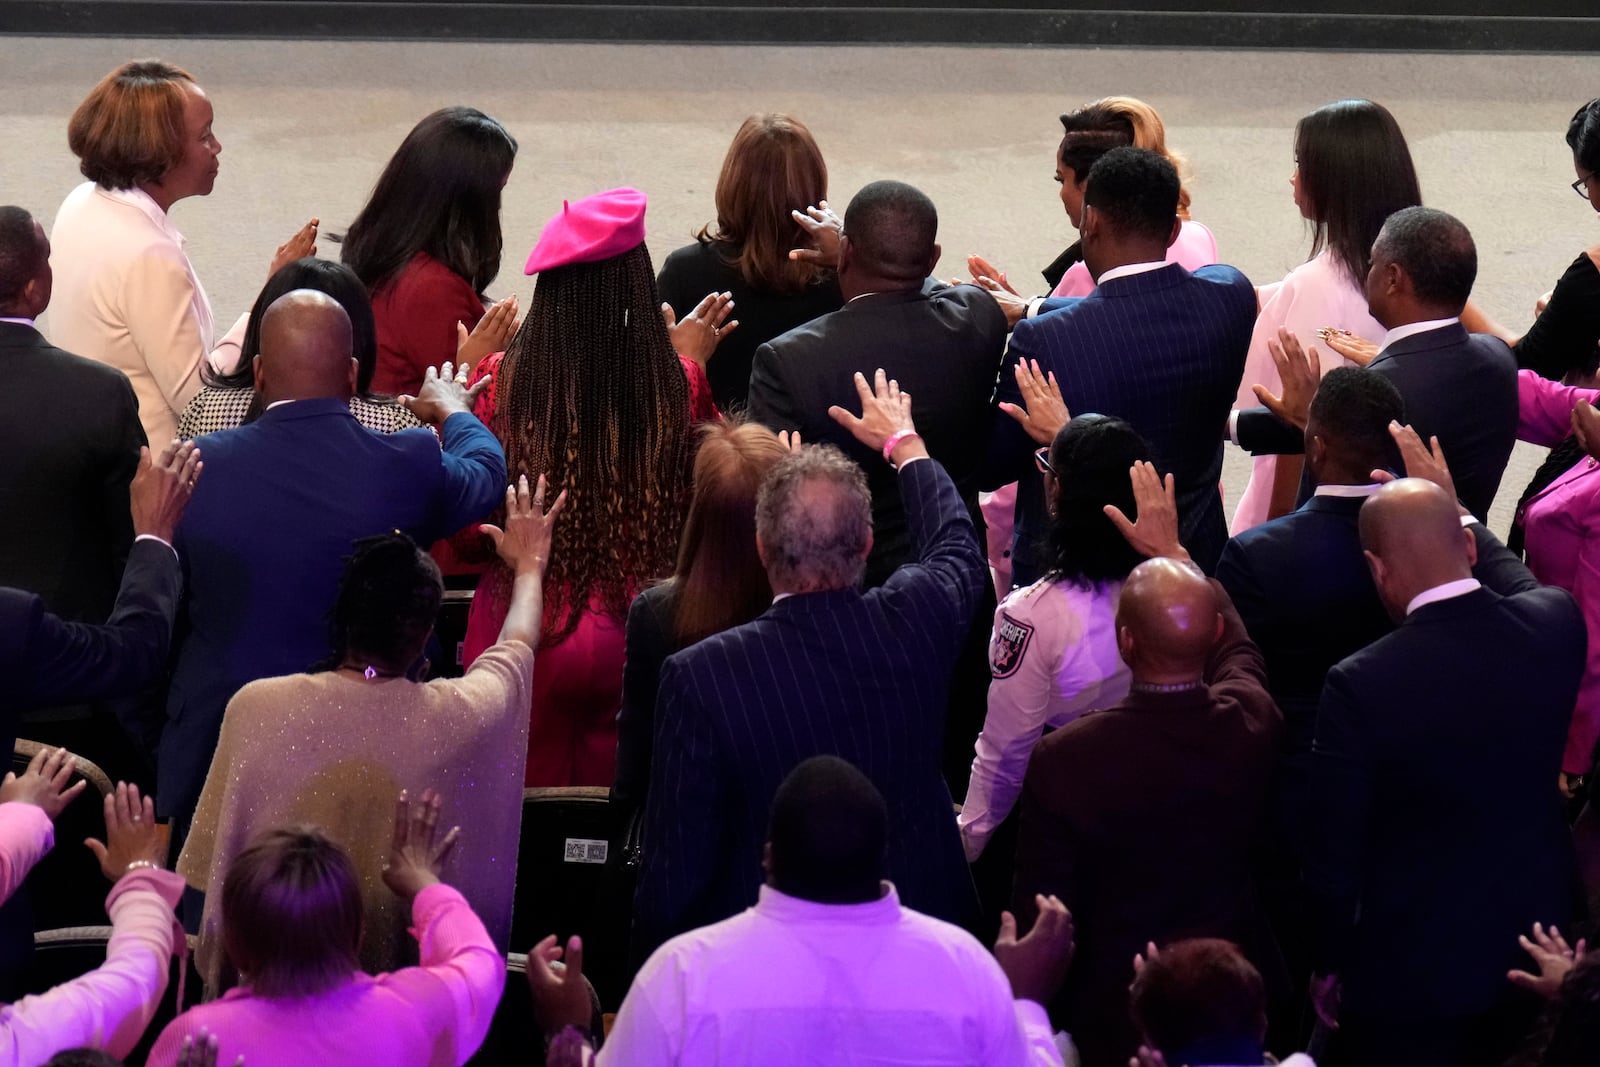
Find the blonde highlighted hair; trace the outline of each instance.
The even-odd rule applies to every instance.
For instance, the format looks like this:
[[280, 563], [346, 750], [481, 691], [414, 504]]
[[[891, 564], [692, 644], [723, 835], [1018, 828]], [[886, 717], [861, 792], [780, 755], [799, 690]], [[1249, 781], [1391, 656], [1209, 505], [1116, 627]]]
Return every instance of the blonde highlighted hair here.
[[1190, 217], [1191, 194], [1187, 186], [1188, 170], [1186, 157], [1167, 146], [1164, 122], [1152, 106], [1136, 97], [1113, 96], [1100, 99], [1084, 107], [1060, 116], [1064, 136], [1059, 154], [1062, 163], [1072, 169], [1080, 183], [1084, 181], [1093, 162], [1112, 148], [1129, 145], [1158, 153], [1172, 163], [1184, 184], [1180, 185], [1178, 216], [1187, 221]]

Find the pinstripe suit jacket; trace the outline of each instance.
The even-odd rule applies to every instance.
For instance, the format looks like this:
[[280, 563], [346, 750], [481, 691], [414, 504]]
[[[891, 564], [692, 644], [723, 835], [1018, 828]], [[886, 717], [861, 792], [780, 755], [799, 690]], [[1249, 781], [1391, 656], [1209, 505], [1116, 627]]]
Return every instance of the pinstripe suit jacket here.
[[827, 591], [786, 597], [748, 624], [717, 634], [668, 658], [662, 672], [656, 715], [656, 739], [646, 806], [643, 862], [636, 896], [633, 953], [638, 961], [670, 936], [734, 915], [757, 900], [769, 807], [780, 783], [797, 764], [814, 755], [833, 754], [859, 767], [884, 794], [890, 813], [889, 873], [907, 907], [972, 927], [977, 903], [940, 764], [943, 720], [951, 671], [988, 574], [967, 510], [947, 473], [932, 459], [909, 463], [897, 475], [918, 556], [876, 589]]
[[[1113, 415], [1128, 421], [1150, 444], [1158, 470], [1175, 475], [1181, 536], [1195, 561], [1212, 573], [1228, 536], [1219, 485], [1227, 418], [1243, 373], [1257, 309], [1253, 286], [1241, 272], [1225, 264], [1203, 267], [1192, 273], [1175, 263], [1149, 272], [1112, 279], [1081, 299], [1051, 302], [1044, 313], [1016, 324], [998, 381], [996, 401], [1022, 402], [1012, 373], [1017, 359], [1035, 359], [1058, 378], [1069, 412]], [[1013, 557], [1015, 580], [1019, 585], [1039, 577], [1038, 551], [1047, 527], [1042, 487], [1031, 462], [1032, 443], [1012, 419], [996, 418], [990, 457], [991, 484], [1020, 479]]]

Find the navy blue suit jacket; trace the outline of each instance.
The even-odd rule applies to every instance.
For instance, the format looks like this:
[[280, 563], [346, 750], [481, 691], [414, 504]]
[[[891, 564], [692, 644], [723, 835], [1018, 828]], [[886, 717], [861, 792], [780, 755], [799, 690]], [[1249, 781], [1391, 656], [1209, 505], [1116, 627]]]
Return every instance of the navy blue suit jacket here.
[[[1114, 415], [1128, 421], [1150, 444], [1158, 470], [1175, 476], [1181, 538], [1193, 557], [1208, 573], [1214, 569], [1228, 535], [1219, 488], [1227, 420], [1243, 371], [1257, 310], [1254, 289], [1246, 276], [1228, 265], [1206, 266], [1192, 273], [1175, 263], [1144, 273], [1112, 279], [1082, 298], [1048, 302], [1046, 311], [1016, 324], [998, 380], [995, 400], [1021, 404], [1013, 370], [1018, 359], [1037, 359], [1042, 369], [1055, 372], [1070, 413]], [[1042, 484], [1031, 460], [1035, 445], [1013, 420], [999, 416], [994, 423], [986, 487], [1020, 481], [1012, 561], [1016, 585], [1038, 578], [1043, 570], [1039, 549], [1047, 529]]]
[[1368, 1016], [1412, 1021], [1469, 1015], [1488, 1009], [1506, 995], [1506, 970], [1528, 963], [1515, 939], [1535, 922], [1567, 924], [1578, 892], [1573, 848], [1557, 783], [1570, 720], [1585, 663], [1587, 636], [1583, 615], [1566, 591], [1539, 586], [1507, 597], [1486, 588], [1420, 607], [1394, 631], [1332, 668], [1319, 706], [1309, 786], [1313, 832], [1306, 839], [1306, 881], [1316, 906], [1316, 964], [1321, 972], [1342, 975], [1344, 1008]]
[[187, 576], [186, 632], [173, 677], [157, 762], [157, 798], [162, 814], [190, 815], [209, 767], [226, 705], [241, 686], [257, 679], [305, 671], [331, 653], [328, 615], [354, 541], [399, 528], [424, 546], [486, 516], [504, 495], [506, 471], [501, 445], [474, 415], [459, 412], [445, 421], [441, 443], [425, 428], [384, 435], [362, 428], [341, 399], [315, 399], [270, 408], [253, 423], [198, 439], [206, 468], [178, 531], [178, 547]]
[[898, 476], [919, 560], [898, 569], [884, 585], [865, 592], [851, 589], [796, 595], [778, 601], [757, 619], [704, 640], [668, 658], [661, 676], [650, 784], [645, 804], [644, 854], [635, 907], [634, 956], [639, 959], [672, 935], [731, 916], [755, 902], [762, 879], [761, 859], [771, 802], [782, 780], [801, 762], [815, 755], [834, 754], [859, 767], [881, 791], [889, 807], [888, 871], [906, 905], [945, 920], [974, 925], [977, 901], [959, 837], [950, 794], [941, 775], [942, 726], [952, 668], [989, 572], [966, 509], [949, 475], [932, 459], [911, 463]]

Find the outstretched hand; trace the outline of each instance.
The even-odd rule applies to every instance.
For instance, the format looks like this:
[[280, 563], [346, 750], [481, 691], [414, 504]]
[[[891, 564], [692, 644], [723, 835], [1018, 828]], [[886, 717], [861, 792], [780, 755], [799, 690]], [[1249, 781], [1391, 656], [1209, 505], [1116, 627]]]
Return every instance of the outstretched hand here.
[[400, 898], [409, 902], [425, 888], [439, 883], [443, 864], [459, 839], [462, 830], [456, 825], [436, 844], [437, 830], [442, 798], [430, 788], [425, 790], [419, 802], [413, 805], [404, 790], [399, 794], [389, 857], [382, 870], [383, 882]]
[[1140, 1045], [1135, 1056], [1130, 1058], [1128, 1067], [1167, 1067], [1167, 1062], [1160, 1051], [1145, 1045]]
[[998, 404], [999, 409], [1016, 421], [1035, 443], [1049, 445], [1059, 430], [1070, 420], [1071, 416], [1053, 371], [1046, 375], [1041, 371], [1037, 360], [1019, 359], [1013, 370], [1023, 401], [1021, 406], [1005, 402]]
[[427, 367], [423, 384], [417, 395], [401, 395], [396, 400], [425, 424], [440, 426], [452, 415], [459, 413], [471, 413], [478, 397], [492, 381], [492, 376], [486, 375], [468, 389], [467, 384], [470, 367], [462, 363], [457, 370], [453, 363], [448, 361], [439, 368]]
[[568, 939], [565, 953], [553, 934], [543, 939], [528, 953], [527, 975], [536, 1021], [545, 1035], [551, 1035], [568, 1026], [587, 1028], [591, 1022], [593, 1009], [588, 987], [583, 975], [583, 946], [581, 938], [575, 935]]
[[470, 333], [464, 324], [457, 322], [457, 344], [456, 363], [464, 369], [497, 352], [504, 352], [520, 328], [521, 321], [518, 315], [518, 302], [516, 296], [512, 295], [490, 305]]
[[530, 495], [527, 475], [520, 475], [515, 486], [507, 486], [505, 502], [505, 529], [489, 524], [479, 525], [479, 531], [491, 539], [499, 556], [515, 574], [536, 573], [542, 578], [547, 570], [555, 521], [567, 502], [567, 492], [563, 489], [547, 511], [544, 506], [547, 489], [546, 477], [542, 474], [538, 476], [536, 490]]
[[1381, 350], [1380, 346], [1346, 330], [1329, 327], [1322, 327], [1317, 332], [1319, 337], [1330, 349], [1356, 366], [1366, 367], [1377, 357]]
[[1511, 983], [1534, 993], [1545, 999], [1553, 999], [1567, 975], [1586, 956], [1587, 942], [1579, 939], [1576, 948], [1570, 947], [1558, 929], [1553, 925], [1547, 930], [1537, 921], [1532, 928], [1532, 939], [1525, 935], [1519, 936], [1518, 943], [1533, 959], [1538, 971], [1537, 975], [1527, 971], [1511, 970], [1507, 977]]
[[843, 219], [829, 207], [828, 201], [822, 200], [816, 205], [791, 212], [792, 219], [809, 235], [813, 247], [790, 250], [789, 255], [790, 260], [808, 262], [827, 269], [837, 269], [839, 262], [839, 251], [843, 225]]
[[869, 388], [865, 376], [858, 371], [853, 377], [862, 406], [862, 415], [858, 418], [838, 405], [830, 406], [828, 414], [862, 443], [877, 452], [881, 452], [891, 436], [900, 435], [901, 439], [891, 460], [897, 466], [916, 455], [927, 455], [920, 436], [911, 436], [916, 433], [911, 414], [911, 397], [909, 393], [902, 393], [896, 380], [890, 379], [880, 367], [875, 373], [873, 386]]
[[1014, 997], [1044, 1004], [1052, 999], [1065, 979], [1075, 950], [1074, 929], [1070, 912], [1056, 896], [1035, 895], [1038, 917], [1028, 935], [1019, 941], [1015, 916], [1009, 911], [1002, 913], [1001, 930], [994, 947], [995, 958], [1010, 981]]
[[105, 843], [90, 838], [84, 842], [97, 859], [105, 876], [115, 882], [133, 869], [163, 867], [168, 848], [169, 828], [156, 822], [152, 797], [141, 797], [138, 786], [119, 781], [116, 788], [104, 798], [104, 814], [107, 831]]
[[[1441, 487], [1453, 500], [1458, 498], [1452, 477], [1437, 436], [1431, 437], [1429, 445], [1424, 445], [1420, 437], [1412, 427], [1391, 420], [1389, 428], [1391, 436], [1398, 446], [1406, 476], [1429, 481]], [[1375, 482], [1386, 483], [1395, 480], [1395, 476], [1387, 471], [1375, 468], [1370, 475]]]
[[320, 220], [314, 216], [287, 241], [277, 249], [269, 268], [269, 279], [284, 267], [303, 258], [315, 256], [317, 252], [316, 242]]
[[1285, 327], [1279, 327], [1277, 339], [1267, 339], [1268, 350], [1280, 376], [1283, 392], [1279, 396], [1260, 384], [1253, 385], [1252, 390], [1260, 401], [1278, 417], [1304, 431], [1308, 422], [1310, 406], [1320, 383], [1321, 371], [1320, 357], [1314, 347], [1303, 348], [1295, 335]]
[[19, 776], [14, 772], [8, 773], [0, 785], [0, 803], [15, 802], [31, 804], [42, 809], [52, 822], [88, 785], [87, 779], [68, 787], [76, 767], [76, 759], [64, 748], [39, 750], [31, 759], [23, 774]]
[[722, 340], [738, 328], [738, 320], [727, 320], [735, 307], [731, 292], [713, 292], [702, 299], [691, 312], [679, 321], [670, 304], [662, 303], [661, 310], [673, 349], [679, 355], [690, 359], [704, 368]]
[[1120, 533], [1134, 549], [1149, 558], [1164, 557], [1187, 561], [1191, 557], [1180, 541], [1174, 477], [1170, 472], [1163, 480], [1151, 462], [1141, 461], [1134, 464], [1130, 471], [1137, 521], [1130, 520], [1120, 508], [1111, 504], [1104, 505], [1103, 511]]
[[[180, 1049], [175, 1067], [216, 1067], [219, 1053], [219, 1045], [217, 1036], [209, 1032], [206, 1027], [201, 1027], [197, 1035], [186, 1036]], [[233, 1067], [243, 1067], [246, 1059], [241, 1055], [235, 1059]]]
[[129, 487], [131, 520], [136, 535], [151, 534], [171, 544], [177, 526], [191, 498], [203, 469], [200, 451], [193, 442], [173, 439], [155, 459], [148, 447], [141, 447], [139, 465]]

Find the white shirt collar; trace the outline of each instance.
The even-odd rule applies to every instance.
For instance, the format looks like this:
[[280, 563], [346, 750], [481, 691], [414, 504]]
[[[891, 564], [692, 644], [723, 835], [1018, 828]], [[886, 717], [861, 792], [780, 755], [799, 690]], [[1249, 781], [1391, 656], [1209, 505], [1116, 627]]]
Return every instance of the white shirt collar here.
[[1459, 317], [1451, 317], [1442, 319], [1430, 320], [1412, 323], [1396, 327], [1386, 334], [1381, 347], [1386, 349], [1391, 345], [1407, 337], [1461, 323]]
[[100, 186], [96, 191], [110, 199], [132, 206], [144, 214], [164, 232], [171, 236], [181, 246], [186, 246], [186, 239], [171, 221], [167, 212], [163, 211], [150, 195], [138, 187], [131, 187], [127, 189], [106, 189]]
[[1129, 264], [1109, 269], [1102, 274], [1097, 281], [1097, 285], [1102, 285], [1108, 281], [1153, 271], [1170, 265], [1167, 260]]
[[1381, 487], [1381, 483], [1370, 483], [1359, 485], [1344, 485], [1338, 484], [1318, 485], [1314, 491], [1314, 496], [1320, 496], [1350, 498], [1363, 498], [1373, 496]]
[[35, 320], [30, 318], [18, 317], [0, 317], [0, 323], [12, 323], [36, 328]]
[[1417, 594], [1408, 604], [1406, 610], [1407, 616], [1426, 605], [1466, 595], [1481, 588], [1481, 583], [1475, 578], [1467, 578], [1445, 583]]

